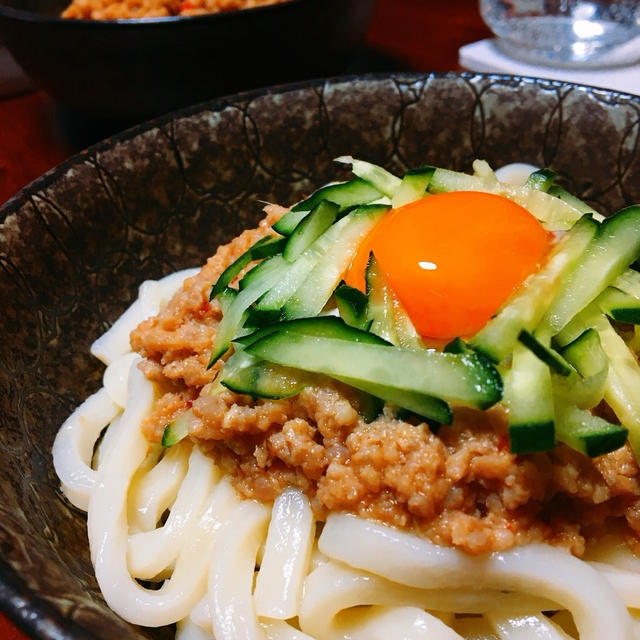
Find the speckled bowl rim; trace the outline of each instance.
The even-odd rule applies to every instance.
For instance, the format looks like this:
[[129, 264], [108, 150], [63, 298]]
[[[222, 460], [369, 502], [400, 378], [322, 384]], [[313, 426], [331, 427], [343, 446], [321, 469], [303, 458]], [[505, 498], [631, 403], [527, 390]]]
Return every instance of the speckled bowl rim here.
[[[571, 88], [590, 93], [598, 93], [614, 100], [630, 100], [640, 105], [640, 96], [621, 92], [605, 88], [543, 78], [502, 74], [467, 72], [395, 72], [373, 73], [337, 76], [271, 86], [221, 97], [177, 110], [127, 129], [89, 147], [76, 154], [41, 176], [20, 190], [0, 207], [0, 223], [4, 222], [10, 214], [16, 213], [33, 195], [60, 179], [75, 166], [81, 164], [90, 156], [132, 139], [141, 134], [160, 127], [179, 118], [188, 118], [204, 110], [220, 111], [232, 104], [266, 95], [287, 93], [303, 89], [314, 89], [328, 85], [360, 81], [379, 82], [396, 79], [413, 82], [435, 79], [467, 80], [484, 79], [491, 81], [516, 81], [527, 84]], [[35, 640], [89, 640], [96, 637], [78, 624], [68, 619], [56, 608], [27, 586], [21, 576], [0, 557], [0, 610], [21, 629]]]

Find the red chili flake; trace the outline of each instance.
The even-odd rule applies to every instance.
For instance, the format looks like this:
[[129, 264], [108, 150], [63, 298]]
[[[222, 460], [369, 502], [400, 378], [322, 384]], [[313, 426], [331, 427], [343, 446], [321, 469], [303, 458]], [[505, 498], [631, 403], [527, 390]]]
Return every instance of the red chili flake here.
[[501, 451], [509, 451], [510, 449], [510, 442], [509, 438], [507, 434], [500, 434], [498, 438], [498, 449]]

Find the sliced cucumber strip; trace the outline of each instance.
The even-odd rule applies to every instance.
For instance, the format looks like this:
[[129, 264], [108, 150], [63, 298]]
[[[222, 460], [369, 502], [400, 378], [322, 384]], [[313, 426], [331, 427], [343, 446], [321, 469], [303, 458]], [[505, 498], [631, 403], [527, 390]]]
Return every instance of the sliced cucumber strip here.
[[223, 314], [227, 313], [228, 309], [237, 296], [238, 294], [238, 290], [226, 287], [217, 294], [217, 299]]
[[254, 276], [251, 281], [235, 298], [228, 308], [217, 328], [208, 367], [212, 366], [228, 349], [232, 340], [241, 326], [249, 307], [278, 281], [282, 270], [287, 264], [281, 256], [274, 256], [258, 264], [260, 268], [259, 276]]
[[433, 175], [435, 171], [435, 167], [427, 166], [410, 170], [406, 172], [399, 186], [395, 192], [392, 199], [392, 207], [397, 208], [422, 198], [427, 195], [426, 191]]
[[245, 274], [239, 282], [239, 290], [241, 291], [247, 288], [255, 281], [260, 282], [263, 277], [263, 271], [268, 274], [273, 268], [272, 260], [276, 260], [283, 263], [281, 256], [275, 256], [263, 260], [255, 265], [248, 271]]
[[310, 210], [303, 209], [299, 210], [295, 210], [291, 209], [280, 218], [272, 227], [275, 231], [284, 236], [289, 236], [303, 219], [309, 214]]
[[[389, 207], [378, 205], [363, 205], [336, 222], [303, 252], [295, 262], [287, 264], [286, 269], [281, 272], [279, 281], [257, 302], [257, 309], [281, 309], [290, 298], [299, 291], [301, 296], [317, 297], [327, 292], [314, 289], [322, 282], [326, 286], [327, 282], [334, 282], [322, 306], [324, 306], [349, 264], [360, 241], [384, 214]], [[316, 315], [302, 311], [298, 317]], [[313, 289], [303, 293], [302, 289], [307, 286]], [[315, 268], [316, 275], [310, 277]], [[335, 272], [339, 272], [336, 280]]]
[[617, 278], [612, 282], [612, 286], [636, 298], [640, 298], [640, 272], [631, 269], [627, 269]]
[[603, 398], [608, 375], [609, 361], [601, 346], [599, 335], [594, 329], [587, 329], [572, 342], [562, 349], [561, 353], [564, 358], [576, 368], [582, 378], [578, 380], [573, 379], [567, 380], [554, 379], [554, 393], [582, 408], [588, 409], [597, 406]]
[[601, 222], [597, 233], [572, 271], [568, 274], [542, 323], [555, 334], [561, 331], [573, 317], [597, 297], [602, 291], [625, 271], [630, 264], [640, 255], [640, 206], [630, 206]]
[[505, 402], [509, 411], [509, 426], [510, 448], [513, 453], [531, 453], [550, 449], [555, 446], [554, 411], [550, 369], [534, 353], [521, 344], [517, 344], [513, 352], [512, 365], [505, 378]]
[[617, 321], [634, 324], [640, 324], [640, 299], [633, 297], [627, 293], [613, 287], [607, 287], [596, 299], [595, 303], [600, 309], [605, 314]]
[[[362, 204], [367, 204], [379, 198], [384, 194], [369, 182], [358, 177], [349, 181], [327, 185], [317, 190], [309, 197], [293, 206], [291, 211], [295, 213], [312, 211], [323, 199], [335, 203], [342, 209]], [[286, 228], [280, 231], [280, 220], [273, 228], [284, 235], [288, 235], [287, 229], [292, 228], [286, 221]], [[281, 221], [289, 215], [285, 213]]]
[[527, 187], [545, 192], [549, 191], [558, 175], [556, 172], [548, 168], [542, 168], [530, 174], [525, 184]]
[[[347, 270], [361, 242], [390, 208], [388, 205], [369, 205], [361, 206], [337, 222], [306, 251], [322, 252], [304, 280], [300, 282], [294, 293], [287, 300], [283, 307], [284, 316], [289, 319], [314, 316], [320, 313], [328, 301]], [[307, 252], [299, 259], [303, 259]]]
[[381, 345], [390, 345], [385, 340], [376, 335], [349, 325], [340, 318], [333, 316], [321, 316], [296, 319], [283, 322], [264, 328], [252, 333], [233, 340], [234, 344], [244, 347], [249, 346], [268, 335], [280, 331], [285, 331], [295, 334], [332, 338]]
[[189, 432], [189, 425], [193, 417], [193, 413], [191, 409], [187, 409], [165, 427], [162, 438], [161, 443], [163, 447], [169, 447], [173, 446], [188, 436]]
[[592, 207], [585, 202], [575, 196], [565, 189], [557, 185], [553, 185], [548, 189], [548, 193], [553, 196], [562, 200], [578, 211], [583, 214], [591, 214], [597, 221], [601, 221], [605, 218]]
[[312, 374], [297, 369], [293, 369], [257, 359], [241, 350], [233, 354], [224, 365], [220, 378], [220, 383], [232, 391], [257, 397], [277, 399], [297, 395], [306, 387], [318, 381]]
[[281, 252], [285, 245], [285, 239], [280, 237], [270, 236], [265, 236], [259, 240], [223, 271], [216, 282], [212, 287], [209, 299], [211, 300], [223, 291], [236, 276], [249, 264], [253, 261], [265, 258]]
[[339, 208], [337, 204], [323, 200], [298, 224], [287, 240], [283, 253], [283, 257], [289, 262], [293, 262], [319, 237], [335, 222]]
[[370, 331], [394, 345], [398, 345], [398, 339], [394, 324], [393, 295], [376, 259], [373, 253], [370, 253], [365, 273], [365, 278], [368, 302], [367, 307], [367, 314], [371, 322]]
[[522, 330], [533, 331], [544, 315], [555, 293], [562, 285], [562, 279], [578, 260], [597, 232], [598, 226], [588, 215], [579, 220], [555, 246], [546, 262], [539, 271], [531, 275], [499, 311], [469, 342], [471, 346], [496, 363], [500, 362], [509, 356], [515, 345]]
[[556, 427], [556, 435], [557, 439], [578, 451], [590, 457], [596, 457], [618, 449], [624, 445], [627, 439], [628, 430], [622, 426], [613, 424], [591, 413], [556, 398], [555, 403]]
[[539, 341], [534, 335], [523, 329], [518, 336], [519, 341], [531, 351], [554, 372], [565, 377], [569, 376], [576, 372], [567, 361], [558, 353], [555, 350]]
[[615, 330], [605, 316], [600, 315], [594, 325], [599, 335], [603, 350], [609, 361], [609, 371], [606, 384], [604, 397], [622, 425], [629, 430], [629, 441], [637, 459], [640, 459], [640, 365], [624, 341]]
[[421, 349], [425, 348], [422, 338], [416, 329], [406, 310], [398, 298], [392, 292], [393, 312], [393, 318], [398, 346], [409, 349]]
[[478, 191], [492, 193], [506, 197], [519, 204], [525, 208], [549, 229], [554, 230], [567, 230], [581, 217], [582, 213], [565, 201], [537, 189], [533, 189], [525, 185], [515, 185], [449, 170], [437, 168], [429, 185], [429, 191], [433, 193], [440, 193], [452, 191]]
[[367, 314], [367, 308], [368, 300], [367, 296], [358, 289], [342, 283], [338, 286], [334, 292], [337, 307], [341, 318], [349, 325], [365, 331], [369, 330], [372, 321]]
[[502, 395], [502, 380], [496, 369], [483, 359], [474, 355], [448, 354], [429, 350], [415, 351], [386, 346], [311, 336], [297, 335], [287, 331], [277, 331], [245, 348], [251, 355], [280, 364], [341, 378], [386, 386], [394, 389], [413, 392], [436, 397], [445, 401], [480, 408], [487, 408], [499, 401]]
[[608, 359], [602, 347], [598, 332], [594, 328], [589, 328], [582, 333], [573, 341], [563, 348], [561, 352], [562, 356], [576, 368], [583, 377], [593, 376], [608, 369]]
[[351, 165], [353, 173], [367, 182], [382, 194], [392, 198], [399, 187], [401, 183], [401, 179], [379, 166], [362, 160], [356, 159], [350, 156], [342, 156], [335, 159], [338, 162]]
[[366, 392], [400, 408], [408, 410], [422, 417], [440, 424], [451, 424], [453, 420], [453, 412], [446, 402], [438, 398], [421, 393], [393, 388], [383, 385], [361, 381], [363, 380], [335, 376], [338, 380]]

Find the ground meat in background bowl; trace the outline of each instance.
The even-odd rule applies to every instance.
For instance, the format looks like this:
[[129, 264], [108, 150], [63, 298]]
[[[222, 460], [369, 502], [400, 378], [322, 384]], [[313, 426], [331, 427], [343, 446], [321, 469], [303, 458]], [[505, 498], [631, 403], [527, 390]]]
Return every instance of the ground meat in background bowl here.
[[238, 10], [280, 3], [288, 0], [120, 0], [73, 0], [62, 14], [62, 18], [100, 20], [152, 18], [174, 16], [189, 16]]

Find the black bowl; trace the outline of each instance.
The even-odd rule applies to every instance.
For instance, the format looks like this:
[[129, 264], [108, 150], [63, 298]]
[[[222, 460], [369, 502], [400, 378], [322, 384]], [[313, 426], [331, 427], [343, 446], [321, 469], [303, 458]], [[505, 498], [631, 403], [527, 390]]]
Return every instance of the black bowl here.
[[66, 20], [59, 17], [68, 0], [3, 0], [0, 6], [0, 37], [35, 84], [44, 89], [63, 105], [83, 114], [133, 123], [184, 106], [217, 96], [261, 86], [341, 73], [363, 37], [370, 20], [375, 0], [291, 0], [280, 4], [200, 16], [126, 20]]
[[88, 355], [89, 345], [135, 299], [139, 282], [204, 262], [217, 246], [261, 218], [261, 201], [288, 203], [340, 174], [332, 158], [348, 153], [379, 163], [400, 175], [407, 167], [430, 164], [468, 171], [474, 158], [484, 158], [494, 167], [517, 160], [556, 168], [567, 187], [605, 212], [640, 200], [640, 97], [550, 81], [483, 75], [396, 74], [310, 82], [220, 99], [129, 130], [91, 148], [34, 182], [0, 209], [0, 427], [0, 607], [36, 638], [51, 640], [170, 638], [171, 629], [143, 630], [120, 621], [105, 605], [93, 576], [88, 549], [85, 517], [62, 498], [52, 465], [51, 448], [56, 431], [75, 406], [101, 385], [102, 366]]

